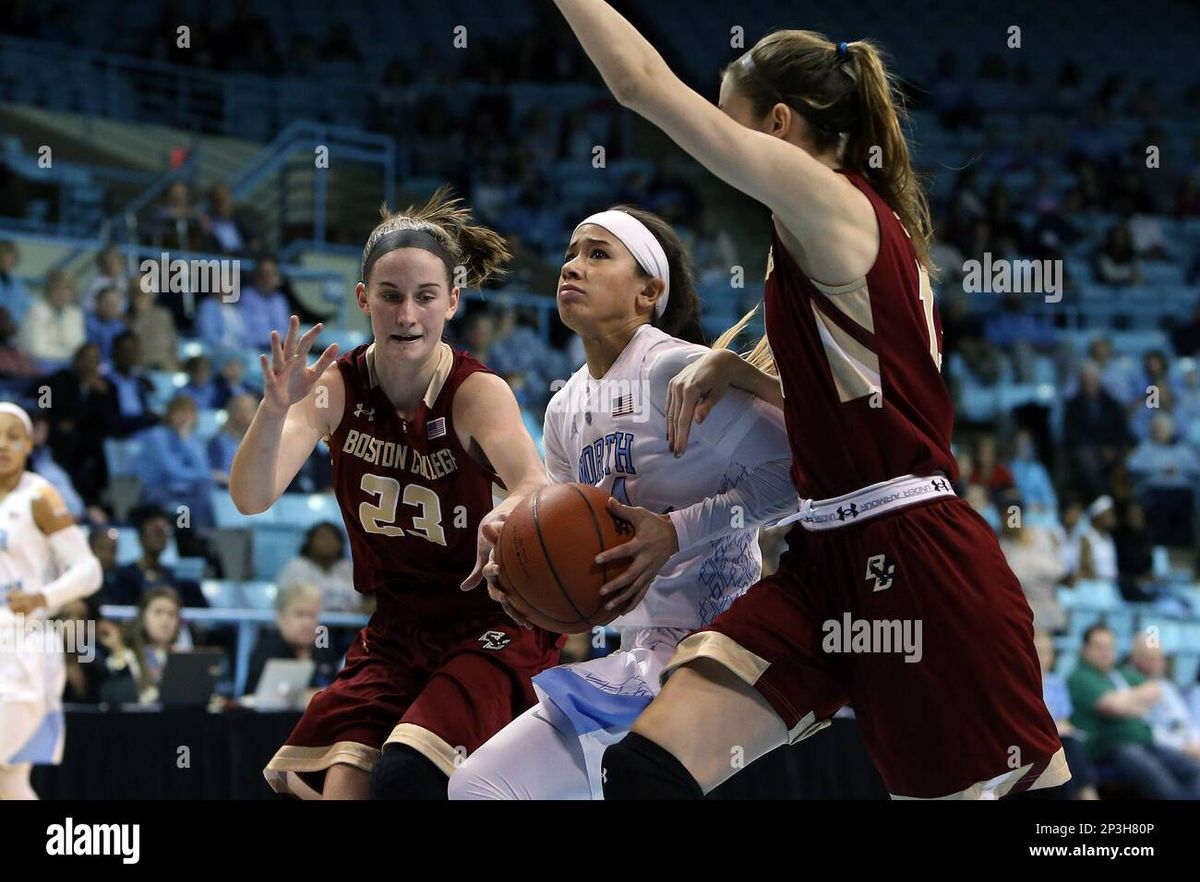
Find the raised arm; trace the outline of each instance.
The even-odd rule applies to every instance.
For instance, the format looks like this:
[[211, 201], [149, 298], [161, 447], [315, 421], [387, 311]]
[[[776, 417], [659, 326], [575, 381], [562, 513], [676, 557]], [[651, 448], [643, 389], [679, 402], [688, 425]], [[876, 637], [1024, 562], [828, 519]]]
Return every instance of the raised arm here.
[[287, 337], [282, 343], [277, 331], [272, 331], [270, 360], [265, 354], [260, 356], [264, 379], [264, 397], [235, 455], [230, 474], [229, 492], [238, 510], [244, 514], [258, 514], [269, 508], [285, 490], [322, 437], [333, 432], [340, 422], [344, 405], [344, 388], [338, 367], [333, 363], [337, 356], [338, 344], [331, 344], [311, 368], [307, 366], [307, 356], [322, 327], [320, 323], [299, 337], [299, 317], [292, 315]]
[[497, 375], [478, 372], [468, 377], [459, 388], [453, 402], [453, 423], [470, 448], [477, 446], [508, 491], [505, 499], [483, 518], [479, 527], [477, 566], [461, 585], [465, 591], [478, 584], [504, 519], [523, 500], [548, 483], [547, 473], [533, 440], [524, 426], [518, 402], [508, 384]]
[[101, 565], [90, 549], [84, 531], [76, 525], [58, 491], [47, 484], [32, 501], [32, 512], [35, 523], [41, 533], [46, 536], [59, 575], [36, 592], [12, 591], [8, 596], [8, 604], [14, 613], [32, 614], [43, 608], [48, 615], [72, 601], [92, 594], [100, 588], [103, 575]]
[[851, 281], [871, 266], [878, 248], [875, 214], [867, 198], [844, 178], [791, 142], [742, 126], [680, 80], [648, 41], [604, 0], [554, 0], [618, 102], [652, 122], [716, 176], [770, 208], [779, 222], [801, 244], [804, 253], [795, 255], [806, 271], [825, 284], [838, 285]]

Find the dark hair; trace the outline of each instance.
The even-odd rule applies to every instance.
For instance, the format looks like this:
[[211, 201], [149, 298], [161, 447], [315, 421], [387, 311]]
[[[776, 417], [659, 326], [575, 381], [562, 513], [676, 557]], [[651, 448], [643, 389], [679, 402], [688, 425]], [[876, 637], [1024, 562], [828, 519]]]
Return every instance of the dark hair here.
[[114, 337], [112, 345], [114, 350], [121, 344], [127, 340], [131, 339], [136, 342], [140, 339], [136, 332], [130, 330], [126, 330], [119, 333]]
[[[692, 261], [679, 237], [669, 223], [654, 213], [630, 205], [623, 204], [612, 206], [612, 210], [622, 211], [634, 217], [646, 226], [660, 243], [667, 257], [670, 276], [670, 289], [667, 305], [662, 316], [652, 316], [650, 323], [671, 336], [694, 343], [705, 344], [705, 337], [700, 322], [700, 302]], [[641, 277], [650, 278], [650, 274], [635, 261], [635, 267]]]
[[[840, 147], [841, 164], [863, 176], [897, 214], [912, 240], [919, 262], [933, 273], [929, 258], [932, 230], [928, 201], [913, 166], [901, 123], [908, 117], [902, 95], [885, 66], [882, 49], [869, 40], [849, 41], [843, 54], [836, 43], [816, 31], [785, 29], [766, 34], [742, 58], [726, 67], [721, 76], [730, 76], [738, 92], [748, 97], [755, 116], [764, 117], [776, 103], [785, 103], [806, 119], [812, 129], [816, 149], [821, 152]], [[878, 168], [871, 161], [880, 149], [884, 163]]]
[[137, 682], [139, 690], [143, 690], [152, 684], [146, 659], [146, 647], [148, 643], [143, 624], [143, 618], [150, 604], [155, 600], [165, 598], [174, 604], [180, 616], [175, 635], [176, 639], [183, 626], [182, 614], [183, 602], [179, 594], [173, 587], [163, 585], [145, 590], [138, 600], [137, 607], [137, 615], [132, 625], [129, 642], [137, 658], [140, 670]]
[[160, 506], [156, 505], [143, 505], [132, 509], [129, 513], [129, 519], [139, 534], [150, 520], [161, 518], [169, 523], [171, 519], [167, 511]]
[[[443, 184], [423, 207], [410, 206], [402, 212], [392, 213], [385, 204], [379, 209], [382, 220], [373, 230], [364, 246], [361, 265], [363, 284], [367, 282], [370, 269], [379, 256], [373, 253], [380, 239], [394, 231], [410, 230], [428, 233], [448, 254], [456, 267], [461, 265], [466, 271], [466, 287], [480, 287], [491, 278], [503, 275], [503, 268], [513, 257], [503, 237], [489, 228], [473, 224], [470, 210], [462, 205], [462, 199], [451, 196], [451, 187]], [[454, 285], [453, 272], [449, 272], [450, 287]]]
[[299, 551], [300, 556], [310, 558], [313, 541], [317, 532], [324, 528], [329, 528], [337, 537], [339, 544], [339, 558], [345, 557], [345, 537], [338, 525], [331, 521], [322, 521], [312, 525], [305, 533], [302, 545]]
[[1083, 632], [1082, 639], [1082, 645], [1086, 646], [1090, 641], [1094, 633], [1101, 631], [1106, 631], [1113, 634], [1113, 629], [1103, 622], [1091, 625]]

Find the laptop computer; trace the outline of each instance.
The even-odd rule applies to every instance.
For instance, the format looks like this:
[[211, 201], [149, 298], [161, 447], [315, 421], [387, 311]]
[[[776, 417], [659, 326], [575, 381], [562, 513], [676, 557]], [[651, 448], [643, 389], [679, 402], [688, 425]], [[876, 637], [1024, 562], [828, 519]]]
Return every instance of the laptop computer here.
[[308, 686], [315, 670], [316, 662], [310, 659], [281, 659], [275, 658], [267, 661], [254, 694], [254, 708], [269, 710], [299, 708], [301, 694]]
[[206, 707], [213, 694], [224, 663], [224, 652], [217, 648], [199, 647], [187, 652], [173, 652], [168, 657], [159, 684], [158, 703], [165, 707]]

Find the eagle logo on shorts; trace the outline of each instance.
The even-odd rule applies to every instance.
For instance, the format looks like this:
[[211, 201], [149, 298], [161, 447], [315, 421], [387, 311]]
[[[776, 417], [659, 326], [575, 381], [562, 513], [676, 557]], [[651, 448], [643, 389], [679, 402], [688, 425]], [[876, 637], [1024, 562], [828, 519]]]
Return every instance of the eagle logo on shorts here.
[[875, 583], [874, 592], [886, 590], [892, 586], [895, 564], [889, 561], [886, 554], [872, 555], [868, 560], [865, 580], [869, 581], [873, 579]]
[[478, 639], [483, 644], [482, 648], [486, 650], [500, 650], [506, 647], [511, 641], [511, 637], [504, 632], [496, 630], [490, 630], [483, 633]]

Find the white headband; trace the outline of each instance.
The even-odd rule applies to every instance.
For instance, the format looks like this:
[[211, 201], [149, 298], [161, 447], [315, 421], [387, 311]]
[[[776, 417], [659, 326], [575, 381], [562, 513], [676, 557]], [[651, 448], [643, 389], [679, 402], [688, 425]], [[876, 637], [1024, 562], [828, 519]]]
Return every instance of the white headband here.
[[643, 270], [664, 282], [664, 289], [655, 304], [655, 316], [661, 318], [666, 307], [670, 290], [670, 276], [668, 260], [662, 245], [650, 230], [634, 216], [620, 210], [608, 210], [591, 215], [578, 225], [572, 235], [582, 226], [589, 223], [603, 227], [614, 235], [627, 247]]
[[0, 402], [0, 413], [6, 413], [18, 417], [24, 425], [30, 438], [33, 438], [33, 429], [31, 420], [26, 411], [16, 404], [9, 402]]

